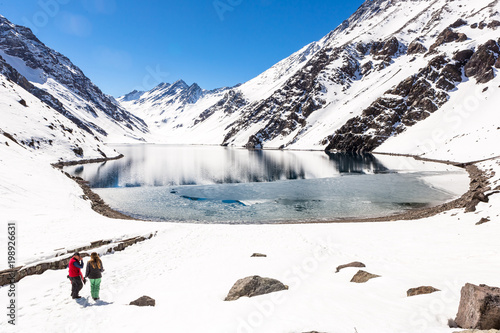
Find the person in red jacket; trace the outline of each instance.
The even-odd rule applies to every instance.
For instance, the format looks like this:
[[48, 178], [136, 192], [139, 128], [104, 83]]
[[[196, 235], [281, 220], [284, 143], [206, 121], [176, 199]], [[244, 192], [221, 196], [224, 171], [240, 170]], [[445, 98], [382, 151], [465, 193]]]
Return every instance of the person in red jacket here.
[[78, 299], [82, 297], [79, 295], [79, 291], [83, 288], [83, 284], [85, 281], [81, 272], [81, 269], [83, 269], [84, 265], [82, 258], [78, 252], [73, 255], [73, 256], [70, 260], [68, 266], [69, 272], [68, 276], [71, 282], [72, 286], [72, 290], [71, 295], [73, 299]]

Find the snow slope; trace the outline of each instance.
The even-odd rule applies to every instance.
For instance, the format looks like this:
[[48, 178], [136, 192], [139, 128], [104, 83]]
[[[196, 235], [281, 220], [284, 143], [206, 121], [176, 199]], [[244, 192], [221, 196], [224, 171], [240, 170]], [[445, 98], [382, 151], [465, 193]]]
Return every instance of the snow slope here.
[[[107, 146], [98, 138], [79, 128], [71, 121], [52, 108], [43, 103], [37, 98], [19, 86], [0, 75], [0, 127], [1, 141], [11, 146], [17, 146], [16, 142], [8, 138], [5, 134], [9, 135], [21, 145], [24, 149], [29, 150], [48, 163], [53, 163], [59, 160], [73, 160], [77, 158], [87, 159], [117, 156], [119, 153]], [[24, 100], [25, 106], [19, 102]]]
[[[500, 231], [500, 195], [491, 195], [489, 204], [481, 203], [476, 212], [466, 214], [460, 210], [450, 211], [424, 220], [377, 223], [285, 225], [200, 225], [135, 222], [105, 219], [90, 210], [90, 204], [81, 198], [82, 192], [73, 182], [45, 163], [43, 158], [19, 146], [0, 142], [0, 209], [5, 230], [7, 221], [16, 221], [18, 230], [18, 264], [29, 264], [58, 253], [55, 249], [76, 247], [99, 239], [122, 238], [158, 230], [158, 235], [152, 239], [103, 258], [105, 269], [100, 302], [90, 300], [88, 284], [82, 292], [84, 300], [76, 302], [70, 299], [66, 271], [48, 271], [38, 276], [25, 277], [17, 285], [18, 318], [15, 328], [0, 320], [0, 331], [5, 332], [110, 332], [175, 331], [190, 332], [299, 332], [312, 331], [350, 333], [355, 332], [454, 332], [446, 324], [457, 312], [461, 285], [467, 282], [497, 285], [500, 268], [495, 264], [500, 253], [497, 236]], [[227, 292], [237, 279], [254, 274], [279, 279], [291, 288], [287, 291], [224, 303]], [[348, 282], [357, 270], [350, 267], [334, 274], [336, 266], [356, 260], [364, 262], [368, 271], [382, 276], [363, 285]], [[406, 290], [421, 285], [431, 285], [441, 290], [437, 293], [406, 298]], [[156, 308], [137, 308], [126, 304], [143, 294], [156, 298]], [[500, 159], [479, 164], [482, 169], [496, 171], [492, 186], [500, 186]], [[253, 252], [266, 253], [268, 258], [249, 258]], [[1, 287], [0, 299], [7, 301], [7, 287]], [[492, 221], [479, 226], [474, 225], [484, 216]], [[1, 240], [5, 242], [5, 233], [0, 233]], [[5, 258], [0, 267], [6, 267]]]
[[109, 142], [135, 142], [147, 135], [147, 127], [145, 123], [119, 106], [115, 100], [106, 95], [85, 76], [83, 72], [66, 57], [42, 43], [28, 28], [13, 24], [0, 14], [0, 71], [15, 71], [15, 82], [30, 92], [41, 101], [51, 106], [87, 132]]
[[438, 160], [447, 155], [450, 160], [458, 162], [478, 161], [487, 158], [500, 156], [500, 148], [498, 144], [500, 140], [500, 115], [497, 111], [500, 104], [500, 95], [498, 91], [498, 81], [492, 81], [484, 85], [478, 86], [472, 80], [464, 84], [463, 90], [453, 92], [449, 103], [443, 106], [439, 113], [435, 113], [425, 120], [410, 128], [398, 136], [391, 138], [378, 148], [375, 152], [386, 152], [415, 155]]

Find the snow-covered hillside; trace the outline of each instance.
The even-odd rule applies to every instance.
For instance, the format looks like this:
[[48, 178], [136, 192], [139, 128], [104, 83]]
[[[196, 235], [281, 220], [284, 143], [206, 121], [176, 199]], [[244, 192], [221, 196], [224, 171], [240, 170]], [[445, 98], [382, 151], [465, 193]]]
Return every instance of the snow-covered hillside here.
[[[147, 126], [143, 121], [122, 108], [114, 99], [106, 95], [85, 76], [83, 72], [64, 56], [46, 46], [27, 28], [13, 24], [0, 14], [0, 71], [4, 77], [28, 92], [46, 106], [56, 111], [73, 123], [69, 128], [76, 127], [86, 132], [88, 137], [95, 137], [99, 140], [110, 142], [131, 142], [143, 139], [147, 132]], [[83, 137], [79, 137], [83, 141], [87, 141]]]
[[53, 109], [25, 90], [2, 75], [0, 75], [0, 140], [9, 146], [20, 146], [45, 160], [47, 164], [61, 160], [89, 159], [118, 156], [117, 152], [107, 146], [97, 137], [80, 128], [76, 124]]
[[[255, 78], [239, 86], [184, 103], [170, 103], [170, 96], [165, 97], [165, 103], [158, 94], [153, 105], [142, 95], [133, 101], [121, 100], [125, 108], [155, 124], [155, 137], [163, 142], [219, 144], [260, 148], [321, 149], [368, 151], [376, 149], [387, 139], [405, 132], [420, 121], [431, 131], [440, 127], [428, 117], [434, 113], [439, 117], [448, 110], [459, 108], [464, 102], [463, 96], [477, 96], [476, 108], [485, 110], [480, 117], [495, 117], [493, 110], [487, 111], [493, 105], [482, 96], [495, 96], [499, 83], [497, 69], [500, 65], [498, 58], [498, 39], [500, 35], [500, 5], [497, 0], [457, 1], [440, 0], [400, 1], [377, 0], [365, 2], [351, 17], [322, 39], [305, 47]], [[454, 127], [453, 135], [463, 135], [462, 143], [474, 144], [473, 133], [460, 132], [460, 128]], [[410, 147], [406, 144], [406, 152], [418, 150], [417, 145]], [[489, 157], [476, 152], [476, 157]], [[409, 140], [409, 133], [402, 142]], [[487, 94], [476, 93], [479, 89]], [[153, 94], [156, 89], [144, 94]], [[389, 151], [381, 146], [380, 151]]]
[[[448, 319], [456, 317], [461, 289], [465, 282], [498, 286], [500, 270], [496, 264], [500, 251], [498, 244], [500, 196], [491, 194], [489, 203], [480, 203], [475, 213], [453, 210], [423, 220], [370, 223], [280, 225], [203, 225], [110, 220], [93, 212], [78, 186], [58, 170], [51, 168], [44, 157], [6, 139], [0, 141], [0, 206], [2, 228], [7, 231], [7, 222], [15, 222], [18, 229], [18, 265], [32, 265], [49, 259], [63, 250], [69, 250], [102, 239], [119, 239], [159, 231], [157, 237], [113, 254], [106, 254], [106, 247], [96, 249], [102, 256], [105, 269], [101, 286], [101, 301], [93, 302], [87, 283], [80, 294], [85, 298], [76, 302], [69, 297], [70, 288], [66, 270], [49, 270], [40, 275], [28, 276], [16, 284], [18, 309], [15, 327], [0, 320], [0, 332], [105, 332], [116, 331], [136, 333], [145, 331], [255, 333], [327, 332], [332, 333], [374, 332], [395, 333], [451, 333], [458, 330], [448, 327]], [[230, 302], [223, 301], [236, 279], [255, 274], [278, 279], [289, 286], [289, 290]], [[348, 268], [335, 274], [335, 267], [353, 261], [362, 261], [366, 266], [365, 270], [381, 276], [362, 284], [348, 282], [358, 269]], [[500, 160], [479, 163], [480, 168], [495, 176], [491, 178], [491, 189], [500, 188]], [[434, 294], [406, 297], [407, 289], [429, 284], [441, 290]], [[156, 299], [156, 307], [138, 308], [127, 304], [144, 294]], [[0, 287], [0, 299], [7, 301], [9, 287]], [[255, 251], [267, 254], [267, 258], [250, 258]], [[7, 267], [5, 255], [0, 262], [0, 270]], [[6, 232], [0, 234], [0, 242], [7, 243]], [[486, 224], [475, 225], [481, 218], [490, 219]], [[4, 103], [19, 104], [16, 98]], [[443, 155], [444, 159], [452, 157], [451, 153]]]

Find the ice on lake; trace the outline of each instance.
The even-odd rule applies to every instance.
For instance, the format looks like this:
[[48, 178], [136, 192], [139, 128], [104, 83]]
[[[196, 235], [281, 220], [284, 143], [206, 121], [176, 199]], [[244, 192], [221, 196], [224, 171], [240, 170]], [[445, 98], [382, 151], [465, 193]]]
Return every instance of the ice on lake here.
[[[111, 207], [133, 216], [152, 220], [209, 223], [265, 223], [295, 221], [317, 221], [390, 215], [408, 209], [438, 204], [452, 199], [467, 190], [467, 175], [463, 170], [440, 164], [417, 161], [410, 158], [367, 155], [339, 154], [327, 154], [323, 152], [295, 151], [263, 151], [216, 147], [152, 145], [123, 145], [115, 148], [126, 156], [122, 159], [105, 163], [68, 167], [67, 171], [88, 181], [94, 189]], [[439, 179], [439, 187], [431, 185], [426, 179]], [[450, 187], [443, 186], [448, 178]]]

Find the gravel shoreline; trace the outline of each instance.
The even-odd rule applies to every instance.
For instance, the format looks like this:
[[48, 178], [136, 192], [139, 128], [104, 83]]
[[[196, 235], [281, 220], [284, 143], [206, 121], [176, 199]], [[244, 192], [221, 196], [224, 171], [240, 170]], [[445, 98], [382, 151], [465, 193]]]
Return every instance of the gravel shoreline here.
[[[272, 223], [275, 224], [297, 224], [342, 223], [383, 222], [406, 220], [415, 220], [429, 217], [454, 209], [465, 208], [465, 212], [473, 212], [479, 202], [488, 202], [488, 196], [484, 194], [491, 189], [488, 183], [488, 175], [473, 164], [496, 158], [498, 157], [467, 163], [458, 163], [450, 161], [444, 161], [432, 159], [428, 159], [417, 156], [385, 153], [376, 153], [382, 155], [409, 157], [424, 161], [436, 163], [442, 163], [463, 168], [468, 172], [470, 180], [469, 186], [469, 190], [459, 198], [442, 204], [437, 206], [410, 210], [393, 215], [378, 217], [362, 218], [356, 219], [350, 218], [333, 220], [329, 221], [288, 222]], [[148, 221], [141, 219], [132, 217], [115, 210], [105, 203], [103, 199], [90, 188], [87, 181], [79, 177], [73, 176], [62, 170], [64, 166], [69, 166], [93, 163], [102, 163], [107, 161], [120, 159], [124, 156], [121, 154], [115, 157], [53, 163], [52, 166], [59, 169], [68, 177], [76, 182], [82, 189], [84, 193], [84, 199], [92, 201], [92, 209], [98, 213], [108, 218], [143, 221]]]
[[76, 177], [71, 175], [63, 170], [63, 167], [68, 166], [80, 165], [94, 163], [102, 163], [108, 161], [120, 159], [125, 156], [121, 154], [115, 157], [107, 158], [89, 159], [77, 161], [60, 162], [52, 164], [53, 167], [58, 169], [69, 178], [76, 182], [80, 186], [84, 193], [84, 200], [91, 200], [91, 206], [93, 210], [102, 215], [109, 218], [116, 219], [131, 220], [144, 221], [122, 213], [113, 209], [107, 204], [104, 201], [100, 196], [93, 191], [85, 180], [80, 177]]

